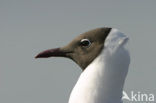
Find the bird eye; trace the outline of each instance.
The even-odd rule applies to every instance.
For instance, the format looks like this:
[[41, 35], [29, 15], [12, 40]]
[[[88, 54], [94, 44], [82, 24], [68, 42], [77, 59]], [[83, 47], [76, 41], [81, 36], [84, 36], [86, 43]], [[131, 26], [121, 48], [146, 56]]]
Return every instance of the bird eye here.
[[90, 40], [86, 39], [82, 39], [80, 42], [80, 45], [84, 47], [87, 47], [91, 45], [91, 44]]

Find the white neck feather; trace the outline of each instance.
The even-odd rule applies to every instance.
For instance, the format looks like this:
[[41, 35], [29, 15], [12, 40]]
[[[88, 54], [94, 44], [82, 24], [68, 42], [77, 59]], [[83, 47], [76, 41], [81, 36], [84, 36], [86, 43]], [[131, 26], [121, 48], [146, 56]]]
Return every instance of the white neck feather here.
[[127, 41], [128, 38], [122, 33], [120, 32], [116, 29], [112, 29], [105, 41], [104, 49], [103, 50], [100, 54], [84, 71], [80, 76], [70, 96], [69, 103], [120, 103], [122, 102], [121, 97], [122, 99], [122, 94], [124, 83], [128, 70], [128, 68], [130, 60], [129, 54], [127, 50], [125, 50], [124, 45]]

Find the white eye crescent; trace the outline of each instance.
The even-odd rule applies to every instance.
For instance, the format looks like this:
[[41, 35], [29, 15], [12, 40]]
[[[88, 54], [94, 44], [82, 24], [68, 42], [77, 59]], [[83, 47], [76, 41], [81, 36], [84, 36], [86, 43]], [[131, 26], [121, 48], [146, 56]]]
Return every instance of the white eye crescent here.
[[88, 47], [92, 44], [91, 43], [89, 39], [83, 39], [80, 41], [80, 45], [84, 47]]

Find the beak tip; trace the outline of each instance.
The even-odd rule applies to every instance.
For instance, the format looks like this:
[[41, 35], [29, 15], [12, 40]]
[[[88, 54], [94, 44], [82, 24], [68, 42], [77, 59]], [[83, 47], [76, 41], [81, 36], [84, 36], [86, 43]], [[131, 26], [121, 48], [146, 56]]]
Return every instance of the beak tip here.
[[39, 53], [36, 57], [35, 55], [35, 59], [42, 58], [47, 58], [49, 57], [45, 55], [40, 53], [40, 55]]
[[36, 59], [40, 58], [40, 55], [39, 54], [34, 57]]
[[50, 57], [51, 53], [51, 51], [50, 50], [46, 50], [46, 51], [41, 52], [35, 56], [35, 59], [40, 58], [46, 58]]
[[36, 59], [39, 57], [37, 56], [33, 57]]

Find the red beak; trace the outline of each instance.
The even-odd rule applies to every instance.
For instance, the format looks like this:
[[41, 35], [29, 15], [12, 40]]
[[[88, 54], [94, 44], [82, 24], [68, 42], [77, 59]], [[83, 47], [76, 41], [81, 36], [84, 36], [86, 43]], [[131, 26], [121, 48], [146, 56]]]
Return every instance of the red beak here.
[[62, 50], [59, 48], [56, 48], [52, 49], [46, 50], [38, 54], [35, 58], [42, 58], [55, 57], [67, 57], [67, 55], [65, 54], [70, 53], [72, 52], [67, 52]]

